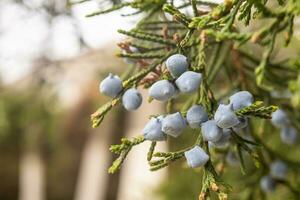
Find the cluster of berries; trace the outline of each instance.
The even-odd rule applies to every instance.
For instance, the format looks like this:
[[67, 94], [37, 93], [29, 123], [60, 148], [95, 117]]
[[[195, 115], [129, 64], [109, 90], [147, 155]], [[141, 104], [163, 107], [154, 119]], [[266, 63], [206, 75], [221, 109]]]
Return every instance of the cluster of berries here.
[[272, 117], [271, 121], [274, 126], [278, 128], [280, 128], [280, 133], [281, 141], [286, 144], [291, 145], [297, 144], [296, 143], [298, 138], [298, 134], [297, 129], [293, 127], [285, 111], [281, 109], [278, 109], [278, 110], [273, 113], [272, 112]]
[[[114, 98], [118, 96], [122, 92], [123, 88], [121, 79], [116, 75], [110, 74], [100, 83], [99, 88], [100, 92], [105, 95]], [[122, 103], [125, 109], [132, 111], [137, 109], [141, 106], [142, 102], [142, 96], [138, 90], [134, 88], [129, 88], [131, 89], [126, 90], [123, 95], [122, 98]]]
[[[187, 111], [185, 119], [180, 112], [178, 112], [164, 116], [160, 116], [156, 118], [152, 118], [146, 125], [143, 131], [144, 137], [146, 140], [157, 141], [161, 141], [166, 139], [166, 135], [169, 135], [173, 137], [178, 137], [187, 125], [188, 124], [192, 129], [201, 128], [203, 140], [209, 142], [210, 146], [222, 147], [228, 143], [230, 137], [231, 129], [239, 131], [247, 126], [247, 118], [240, 118], [236, 116], [235, 111], [250, 105], [253, 103], [253, 97], [248, 91], [240, 91], [230, 97], [230, 104], [226, 105], [220, 104], [214, 115], [214, 119], [209, 119], [208, 115], [204, 108], [200, 105], [194, 105]], [[188, 165], [193, 168], [203, 166], [209, 159], [209, 157], [203, 149], [199, 146], [195, 146], [195, 147], [185, 152], [185, 155]]]
[[[228, 105], [220, 104], [216, 112], [213, 119], [209, 119], [208, 115], [204, 108], [200, 105], [194, 105], [188, 109], [185, 119], [180, 112], [178, 112], [164, 116], [160, 116], [156, 118], [152, 118], [146, 125], [143, 131], [144, 137], [146, 140], [157, 141], [161, 141], [166, 139], [166, 135], [169, 135], [173, 137], [178, 137], [187, 125], [194, 129], [201, 128], [203, 140], [209, 142], [210, 146], [220, 147], [224, 147], [229, 141], [231, 129], [239, 131], [247, 126], [247, 118], [240, 118], [236, 116], [235, 111], [250, 105], [253, 103], [253, 97], [248, 91], [240, 91], [230, 97], [230, 102]], [[209, 157], [201, 147], [195, 145], [195, 147], [185, 152], [185, 156], [187, 160], [188, 165], [193, 168], [203, 166], [208, 161]]]
[[171, 81], [165, 80], [161, 80], [156, 82], [150, 87], [149, 92], [150, 97], [156, 100], [161, 101], [166, 101], [172, 98], [176, 98], [178, 96], [179, 92], [184, 93], [192, 93], [198, 90], [200, 84], [202, 79], [202, 74], [191, 71], [188, 71], [189, 64], [186, 57], [180, 54], [176, 54], [169, 57], [166, 61], [166, 66], [172, 77], [176, 79], [174, 85]]
[[[170, 73], [172, 77], [176, 78], [175, 82], [176, 86], [168, 80], [162, 80], [158, 81], [151, 86], [149, 90], [149, 95], [154, 99], [160, 101], [166, 101], [178, 95], [179, 91], [183, 93], [191, 93], [197, 91], [201, 82], [202, 74], [191, 71], [187, 71], [189, 64], [186, 57], [180, 54], [176, 54], [169, 57], [166, 62], [166, 66]], [[101, 93], [105, 95], [113, 98], [121, 94], [123, 88], [121, 79], [117, 75], [109, 74], [100, 84], [99, 89]], [[142, 102], [142, 97], [140, 93], [134, 87], [125, 91], [122, 97], [122, 103], [126, 110], [135, 110], [139, 108]]]
[[[230, 97], [230, 102], [228, 105], [220, 104], [215, 113], [213, 118], [209, 119], [208, 112], [200, 105], [195, 105], [188, 109], [185, 117], [179, 112], [153, 118], [147, 123], [143, 130], [144, 139], [152, 141], [162, 141], [166, 140], [167, 135], [174, 137], [178, 137], [183, 131], [187, 125], [194, 129], [201, 128], [203, 140], [209, 142], [211, 146], [220, 147], [224, 146], [229, 141], [231, 130], [238, 132], [247, 126], [248, 121], [245, 117], [241, 118], [236, 115], [235, 111], [251, 105], [254, 100], [252, 94], [247, 91], [240, 91]], [[158, 101], [165, 101], [177, 97], [179, 93], [192, 93], [198, 91], [202, 78], [202, 74], [188, 70], [189, 64], [187, 59], [184, 55], [176, 54], [169, 57], [166, 61], [166, 66], [171, 76], [175, 79], [174, 83], [167, 80], [159, 80], [152, 85], [149, 90], [149, 96]], [[100, 84], [100, 92], [113, 98], [121, 94], [123, 89], [122, 82], [118, 76], [110, 74]], [[185, 156], [188, 164], [191, 168], [202, 166], [209, 160], [209, 157], [203, 149], [199, 146], [195, 147], [185, 152]], [[142, 96], [136, 89], [132, 88], [125, 91], [122, 97], [122, 103], [126, 110], [135, 110], [142, 104]]]
[[281, 160], [277, 160], [273, 162], [272, 162], [270, 166], [270, 170], [269, 174], [262, 177], [260, 181], [260, 186], [262, 190], [263, 191], [267, 193], [272, 192], [275, 190], [277, 182], [285, 180], [287, 177], [288, 172], [288, 168], [286, 164], [282, 161]]

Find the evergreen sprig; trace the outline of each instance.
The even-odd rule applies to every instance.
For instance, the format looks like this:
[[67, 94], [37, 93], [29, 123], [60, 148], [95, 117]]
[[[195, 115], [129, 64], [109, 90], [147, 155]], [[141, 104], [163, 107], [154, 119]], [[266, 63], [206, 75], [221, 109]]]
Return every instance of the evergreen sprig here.
[[[154, 70], [157, 66], [166, 60], [168, 57], [176, 52], [176, 49], [175, 51], [171, 51], [165, 55], [164, 56], [164, 57], [158, 60], [157, 60], [148, 66], [149, 67], [145, 69], [140, 71], [136, 74], [127, 79], [128, 80], [123, 81], [123, 88], [125, 89], [135, 84], [144, 77], [150, 72]], [[120, 96], [113, 99], [102, 106], [95, 112], [91, 115], [92, 125], [93, 128], [95, 128], [99, 126], [103, 120], [105, 115], [115, 106], [119, 104], [121, 99], [121, 97], [120, 99], [121, 93]]]
[[191, 21], [192, 20], [188, 18], [185, 14], [181, 13], [178, 9], [171, 5], [167, 4], [165, 4], [163, 8], [163, 12], [164, 11], [172, 15], [173, 16], [175, 20], [183, 24], [184, 26], [188, 27], [188, 26]]
[[177, 152], [167, 152], [169, 153], [158, 152], [153, 154], [153, 157], [161, 157], [163, 158], [153, 161], [149, 161], [150, 170], [153, 171], [154, 171], [158, 170], [167, 166], [172, 162], [182, 158], [183, 156], [184, 158], [184, 152], [186, 151], [179, 151]]
[[112, 165], [108, 170], [109, 173], [114, 173], [118, 171], [126, 158], [128, 154], [132, 148], [133, 147], [144, 142], [146, 140], [141, 136], [139, 137], [134, 138], [131, 140], [126, 139], [128, 138], [124, 138], [121, 140], [121, 144], [116, 145], [112, 145], [110, 148], [110, 151], [114, 153], [119, 155], [119, 157], [114, 161]]
[[[139, 52], [124, 51], [116, 56], [127, 58], [135, 61], [136, 65], [144, 65], [133, 69], [137, 72], [122, 82], [123, 89], [118, 96], [101, 107], [91, 116], [94, 128], [100, 125], [105, 116], [114, 106], [118, 105], [123, 94], [127, 89], [141, 85], [146, 88], [152, 85], [155, 81], [164, 79], [174, 83], [174, 79], [162, 64], [167, 58], [176, 53], [180, 53], [187, 56], [190, 64], [189, 70], [202, 73], [202, 82], [196, 94], [191, 95], [181, 104], [177, 105], [175, 99], [168, 100], [166, 104], [166, 113], [170, 113], [175, 109], [180, 108], [182, 116], [186, 116], [187, 109], [196, 104], [202, 105], [206, 110], [210, 119], [214, 117], [220, 96], [214, 91], [221, 85], [216, 82], [229, 80], [229, 90], [244, 89], [254, 91], [270, 105], [264, 105], [262, 101], [258, 101], [234, 113], [240, 118], [251, 118], [256, 117], [264, 119], [271, 119], [272, 113], [276, 111], [278, 107], [271, 104], [287, 105], [273, 99], [269, 93], [275, 89], [289, 88], [293, 95], [292, 101], [294, 108], [300, 107], [300, 90], [298, 86], [300, 78], [300, 61], [290, 61], [274, 62], [272, 58], [276, 52], [277, 38], [285, 33], [285, 45], [290, 44], [294, 31], [294, 20], [300, 13], [300, 3], [296, 0], [287, 1], [277, 0], [276, 8], [271, 8], [267, 0], [226, 0], [220, 4], [212, 3], [204, 0], [193, 0], [185, 1], [177, 7], [173, 1], [161, 0], [141, 0], [121, 1], [110, 8], [91, 13], [89, 17], [114, 11], [128, 6], [136, 10], [126, 16], [141, 14], [142, 18], [132, 30], [119, 30], [118, 32], [129, 37], [128, 47], [136, 47]], [[246, 164], [243, 152], [247, 152], [253, 160], [255, 166], [262, 169], [258, 174], [259, 179], [268, 171], [264, 152], [271, 158], [279, 158], [289, 163], [298, 164], [286, 159], [270, 148], [256, 135], [257, 129], [249, 130], [254, 140], [246, 139], [232, 129], [231, 134], [230, 146], [224, 152], [234, 149], [238, 155], [242, 173], [246, 174]], [[155, 152], [156, 142], [151, 142], [147, 156], [148, 163], [151, 171], [159, 170], [184, 157], [184, 153], [197, 145], [204, 149], [207, 155], [211, 156], [208, 141], [203, 141], [200, 130], [195, 143], [186, 148], [173, 152]], [[203, 169], [202, 187], [199, 199], [210, 199], [213, 192], [220, 199], [228, 199], [229, 186], [222, 180], [219, 172], [215, 168], [213, 161], [210, 157]], [[146, 140], [141, 136], [132, 140], [122, 139], [121, 144], [112, 146], [111, 151], [119, 155], [108, 171], [114, 174], [121, 166], [131, 149]], [[253, 42], [263, 50], [262, 56], [253, 56], [247, 50], [252, 47]], [[264, 24], [260, 29], [256, 27], [252, 30], [243, 28], [253, 22], [261, 20]], [[209, 6], [209, 10], [202, 10], [199, 5]], [[168, 20], [165, 13], [171, 14], [174, 19]], [[186, 12], [186, 8], [191, 8], [192, 14]], [[296, 194], [293, 187], [289, 187], [292, 192]], [[255, 192], [256, 188], [252, 187], [251, 192]], [[287, 79], [281, 77], [284, 72]], [[243, 21], [243, 27], [238, 21]], [[83, 3], [85, 0], [77, 2]], [[126, 44], [122, 50], [126, 49]], [[250, 123], [249, 128], [253, 128]]]
[[161, 58], [163, 57], [163, 53], [165, 52], [162, 51], [154, 51], [156, 52], [140, 53], [125, 53], [127, 54], [122, 53], [118, 53], [117, 56], [120, 57], [126, 58], [139, 59], [148, 59]]
[[153, 42], [160, 44], [163, 44], [172, 46], [176, 46], [176, 43], [173, 41], [168, 39], [164, 39], [163, 36], [155, 35], [141, 31], [133, 30], [132, 31], [118, 30], [119, 33], [132, 37], [138, 39], [146, 41]]
[[271, 114], [277, 110], [279, 108], [276, 106], [264, 106], [262, 101], [256, 101], [251, 105], [235, 112], [239, 116], [253, 116], [266, 119], [271, 119]]
[[97, 11], [89, 14], [85, 16], [87, 17], [91, 17], [104, 14], [106, 13], [110, 13], [110, 12], [118, 10], [127, 6], [129, 6], [132, 4], [130, 3], [122, 3], [114, 5], [112, 7], [106, 10]]

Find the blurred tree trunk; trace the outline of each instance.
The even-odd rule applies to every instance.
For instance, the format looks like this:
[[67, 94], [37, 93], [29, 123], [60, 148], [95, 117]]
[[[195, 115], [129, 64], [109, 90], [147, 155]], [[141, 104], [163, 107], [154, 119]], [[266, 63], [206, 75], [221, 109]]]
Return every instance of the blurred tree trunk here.
[[[28, 117], [28, 121], [24, 123], [26, 124], [24, 127], [20, 161], [19, 170], [19, 192], [20, 190], [19, 199], [22, 200], [45, 200], [45, 164], [42, 158], [41, 149], [41, 145], [43, 140], [43, 136], [44, 130], [42, 126], [42, 121], [39, 119], [32, 120]], [[32, 112], [35, 112], [37, 108], [42, 110], [42, 104], [35, 102], [35, 106], [31, 108]], [[30, 115], [35, 116], [35, 113]]]
[[[115, 200], [118, 192], [119, 178], [119, 174], [116, 174], [112, 177], [108, 178], [107, 171], [107, 166], [110, 165], [114, 157], [109, 151], [109, 145], [113, 143], [118, 143], [123, 136], [122, 132], [124, 125], [124, 114], [123, 110], [119, 109], [112, 116], [108, 116], [104, 121], [108, 123], [103, 123], [101, 129], [93, 131], [85, 145], [82, 155], [79, 172], [76, 188], [75, 195], [75, 200], [87, 200], [85, 199], [94, 200], [100, 200], [104, 199], [109, 200]], [[116, 126], [112, 126], [110, 122], [114, 122], [114, 124], [119, 124]]]
[[21, 157], [20, 166], [20, 192], [19, 199], [22, 200], [44, 200], [45, 198], [45, 190], [44, 186], [45, 180], [45, 168], [44, 163], [39, 153], [40, 152], [31, 152], [25, 151]]
[[81, 164], [80, 156], [83, 150], [88, 138], [89, 134], [91, 134], [91, 128], [87, 125], [89, 125], [89, 116], [92, 111], [92, 100], [89, 95], [83, 95], [83, 98], [70, 110], [69, 110], [64, 122], [63, 123], [63, 134], [60, 136], [62, 137], [59, 144], [55, 144], [60, 147], [58, 152], [55, 147], [47, 160], [48, 164], [47, 175], [47, 199], [59, 199], [63, 200], [68, 199], [74, 199], [76, 186], [76, 182], [80, 168], [80, 162]]

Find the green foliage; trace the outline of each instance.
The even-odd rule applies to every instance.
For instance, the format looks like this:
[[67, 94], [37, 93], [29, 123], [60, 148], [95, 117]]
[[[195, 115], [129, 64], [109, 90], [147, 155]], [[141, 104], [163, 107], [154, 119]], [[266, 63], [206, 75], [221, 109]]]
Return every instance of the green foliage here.
[[[219, 101], [226, 99], [236, 90], [247, 90], [263, 101], [258, 101], [243, 109], [236, 111], [237, 116], [250, 118], [248, 134], [249, 139], [241, 136], [233, 131], [230, 146], [218, 152], [210, 149], [207, 142], [202, 141], [202, 134], [198, 130], [197, 137], [191, 145], [169, 152], [155, 152], [156, 142], [152, 142], [147, 157], [151, 171], [154, 171], [170, 165], [174, 161], [178, 161], [184, 156], [184, 152], [196, 145], [200, 145], [211, 158], [204, 167], [202, 175], [202, 188], [198, 199], [208, 199], [212, 198], [227, 199], [232, 188], [225, 183], [221, 171], [215, 167], [220, 165], [228, 167], [225, 158], [228, 152], [233, 152], [237, 155], [243, 175], [253, 173], [253, 182], [242, 184], [237, 199], [262, 199], [266, 197], [260, 189], [258, 183], [260, 178], [269, 172], [268, 163], [276, 159], [281, 159], [292, 165], [300, 166], [298, 164], [280, 155], [265, 143], [263, 133], [273, 133], [268, 124], [263, 120], [271, 118], [271, 114], [279, 107], [287, 109], [293, 124], [299, 130], [300, 113], [299, 115], [300, 95], [299, 83], [300, 77], [299, 58], [279, 61], [275, 57], [278, 50], [290, 44], [294, 30], [294, 20], [300, 13], [300, 5], [298, 0], [287, 1], [283, 0], [226, 0], [220, 4], [197, 0], [183, 1], [179, 6], [175, 6], [173, 1], [159, 0], [134, 0], [112, 5], [112, 7], [92, 13], [86, 16], [93, 16], [113, 11], [128, 6], [136, 10], [133, 14], [141, 14], [142, 18], [132, 30], [119, 30], [118, 32], [127, 36], [132, 40], [119, 44], [123, 52], [117, 56], [133, 59], [136, 64], [135, 74], [123, 81], [123, 92], [117, 97], [98, 109], [92, 116], [93, 127], [98, 127], [107, 113], [115, 106], [120, 103], [120, 98], [125, 90], [134, 86], [142, 86], [147, 88], [156, 81], [162, 79], [174, 81], [162, 64], [171, 54], [180, 53], [188, 57], [191, 71], [202, 72], [203, 80], [198, 92], [187, 96], [180, 97], [178, 101], [170, 100], [166, 105], [167, 112], [180, 111], [184, 116], [188, 108], [194, 104], [199, 104], [205, 107], [211, 119], [213, 116]], [[111, 151], [120, 155], [109, 169], [110, 174], [116, 172], [124, 161], [132, 147], [144, 142], [144, 138], [138, 137], [130, 141], [124, 138], [120, 145], [112, 145]], [[298, 183], [285, 181], [285, 185], [295, 198], [299, 197]], [[271, 92], [287, 90], [293, 94], [291, 99], [276, 98]], [[131, 46], [137, 48], [139, 53], [126, 51]], [[254, 23], [259, 24], [250, 30], [245, 27]], [[200, 5], [209, 6], [208, 10], [201, 10]], [[250, 159], [255, 169], [248, 169]], [[155, 74], [151, 80], [146, 76], [150, 74]], [[168, 20], [166, 13], [172, 16], [172, 20]], [[186, 8], [192, 9], [192, 13], [186, 12]], [[214, 155], [220, 159], [213, 160]], [[246, 191], [244, 195], [242, 191]]]
[[[54, 98], [44, 97], [34, 94], [35, 87], [34, 89], [28, 89], [27, 93], [12, 91], [11, 92], [5, 91], [1, 94], [0, 103], [0, 113], [1, 117], [0, 122], [0, 143], [19, 143], [21, 141], [29, 142], [29, 148], [35, 146], [35, 144], [39, 142], [41, 136], [40, 133], [43, 132], [44, 136], [50, 144], [52, 140], [51, 138], [54, 131], [54, 126], [56, 122], [55, 116], [58, 117], [57, 113], [51, 110], [55, 103]], [[31, 131], [29, 135], [28, 133], [29, 129]], [[25, 139], [29, 137], [31, 139]]]
[[114, 173], [118, 170], [119, 170], [126, 157], [130, 151], [132, 147], [141, 143], [145, 141], [145, 139], [141, 136], [136, 138], [135, 138], [131, 141], [126, 138], [124, 138], [120, 141], [123, 142], [119, 145], [113, 145], [110, 147], [110, 151], [116, 154], [119, 154], [119, 157], [114, 161], [112, 165], [108, 170], [109, 173]]
[[275, 106], [263, 106], [263, 102], [262, 101], [259, 101], [255, 102], [251, 105], [235, 112], [239, 116], [253, 116], [267, 119], [271, 119], [271, 114], [277, 110], [277, 107]]

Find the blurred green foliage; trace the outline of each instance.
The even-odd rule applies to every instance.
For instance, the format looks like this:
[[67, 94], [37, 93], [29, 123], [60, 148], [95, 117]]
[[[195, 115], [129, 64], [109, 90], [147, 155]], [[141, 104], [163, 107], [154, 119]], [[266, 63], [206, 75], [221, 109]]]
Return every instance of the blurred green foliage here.
[[45, 152], [53, 145], [53, 137], [58, 130], [56, 130], [60, 116], [55, 109], [55, 98], [49, 98], [38, 88], [26, 88], [26, 90], [4, 90], [0, 95], [0, 165], [0, 173], [1, 181], [0, 186], [1, 190], [0, 195], [0, 199], [6, 200], [11, 199], [17, 199], [19, 189], [19, 177], [20, 159], [25, 151], [30, 151], [41, 150]]

